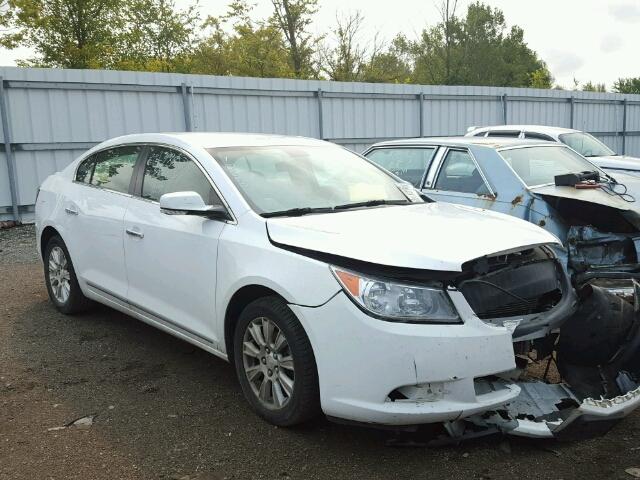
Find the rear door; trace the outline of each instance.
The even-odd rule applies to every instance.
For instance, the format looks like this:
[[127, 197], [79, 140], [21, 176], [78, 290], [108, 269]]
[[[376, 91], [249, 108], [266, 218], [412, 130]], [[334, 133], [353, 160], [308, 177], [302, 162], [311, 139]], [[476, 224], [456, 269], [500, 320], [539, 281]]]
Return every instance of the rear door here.
[[366, 157], [371, 161], [394, 174], [400, 178], [410, 183], [418, 189], [422, 187], [426, 172], [433, 159], [437, 147], [433, 146], [417, 147], [403, 147], [395, 146], [389, 148], [383, 147], [377, 148], [367, 153]]
[[143, 166], [139, 171], [136, 192], [124, 220], [124, 244], [129, 285], [127, 296], [130, 304], [142, 314], [209, 345], [217, 345], [218, 336], [215, 330], [215, 295], [218, 240], [225, 226], [225, 222], [192, 215], [171, 215], [161, 212], [158, 201], [163, 194], [182, 191], [195, 191], [201, 195], [207, 205], [222, 204], [220, 197], [208, 177], [193, 158], [183, 151], [163, 146], [149, 146]]
[[142, 147], [134, 145], [106, 149], [92, 155], [82, 162], [78, 168], [64, 205], [65, 229], [68, 233], [64, 239], [69, 249], [79, 281], [97, 291], [121, 298], [126, 297], [127, 285], [123, 246], [123, 221], [126, 210], [131, 199], [132, 180], [134, 167]]

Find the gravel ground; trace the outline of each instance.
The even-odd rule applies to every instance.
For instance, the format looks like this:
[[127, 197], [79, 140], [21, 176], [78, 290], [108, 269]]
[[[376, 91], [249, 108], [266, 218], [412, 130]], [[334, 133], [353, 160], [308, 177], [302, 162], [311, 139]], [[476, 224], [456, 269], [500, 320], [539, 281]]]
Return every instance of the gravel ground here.
[[[69, 317], [57, 313], [49, 302], [36, 253], [32, 226], [0, 231], [0, 480], [9, 479], [287, 479], [398, 478], [495, 479], [572, 479], [635, 478], [624, 470], [640, 466], [640, 413], [628, 417], [604, 437], [576, 442], [529, 441], [515, 438], [490, 437], [442, 449], [385, 447], [392, 433], [333, 424], [322, 418], [303, 428], [278, 429], [260, 420], [247, 408], [230, 365], [196, 348], [115, 311], [98, 306], [87, 314]], [[92, 425], [59, 428], [87, 415], [93, 417]]]

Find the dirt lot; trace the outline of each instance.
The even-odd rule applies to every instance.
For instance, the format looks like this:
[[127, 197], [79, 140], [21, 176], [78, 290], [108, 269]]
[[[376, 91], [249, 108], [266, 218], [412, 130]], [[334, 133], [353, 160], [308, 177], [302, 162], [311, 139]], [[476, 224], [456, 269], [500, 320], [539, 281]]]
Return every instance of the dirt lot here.
[[[385, 445], [392, 433], [337, 425], [321, 419], [302, 429], [278, 429], [253, 416], [244, 401], [230, 365], [183, 342], [114, 311], [99, 307], [87, 314], [70, 318], [57, 313], [48, 301], [40, 265], [35, 250], [32, 227], [0, 230], [0, 479], [222, 479], [353, 478], [382, 479], [395, 478], [512, 479], [635, 478], [624, 470], [640, 466], [640, 413], [635, 413], [602, 438], [571, 443], [531, 441], [493, 437], [445, 448], [392, 448]], [[55, 429], [84, 416], [94, 416], [92, 426]]]

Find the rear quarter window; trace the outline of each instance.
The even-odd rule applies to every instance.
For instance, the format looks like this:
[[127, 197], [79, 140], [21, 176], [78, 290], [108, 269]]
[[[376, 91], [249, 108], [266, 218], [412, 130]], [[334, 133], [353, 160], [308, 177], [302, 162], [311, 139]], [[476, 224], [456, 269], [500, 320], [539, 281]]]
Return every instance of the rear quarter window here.
[[424, 174], [430, 164], [435, 152], [435, 147], [426, 147], [424, 148], [382, 148], [374, 150], [367, 154], [367, 158], [381, 167], [391, 172], [402, 179], [410, 183], [415, 187], [419, 188]]

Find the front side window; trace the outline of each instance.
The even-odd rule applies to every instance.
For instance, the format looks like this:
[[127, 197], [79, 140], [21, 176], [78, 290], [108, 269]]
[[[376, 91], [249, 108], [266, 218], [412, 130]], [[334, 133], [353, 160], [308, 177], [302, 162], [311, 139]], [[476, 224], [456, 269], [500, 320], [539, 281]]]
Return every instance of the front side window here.
[[553, 141], [555, 140], [551, 137], [547, 135], [539, 133], [533, 132], [525, 132], [525, 138], [528, 139], [533, 139], [547, 141]]
[[591, 135], [583, 132], [577, 132], [573, 133], [561, 134], [559, 137], [560, 141], [579, 153], [580, 154], [585, 157], [608, 156], [615, 155], [615, 152]]
[[123, 147], [116, 147], [98, 152], [95, 156], [95, 163], [90, 181], [92, 185], [118, 192], [127, 193], [128, 191], [134, 168], [141, 147], [137, 146], [125, 146]]
[[503, 150], [499, 151], [500, 154], [527, 186], [534, 186], [555, 183], [554, 177], [561, 174], [576, 173], [587, 171], [598, 171], [597, 167], [570, 149], [559, 145], [551, 146], [528, 147]]
[[207, 178], [194, 161], [178, 151], [162, 147], [150, 147], [146, 162], [142, 186], [142, 197], [157, 202], [163, 194], [176, 192], [191, 191], [198, 192], [206, 205], [220, 205], [221, 201]]
[[483, 179], [472, 157], [467, 151], [455, 150], [450, 150], [447, 154], [443, 162], [435, 184], [434, 189], [480, 195], [490, 195], [491, 193]]
[[426, 148], [382, 148], [374, 150], [367, 154], [367, 158], [383, 168], [391, 172], [400, 178], [410, 183], [415, 187], [420, 188], [422, 179], [425, 171], [429, 166], [435, 151], [434, 147]]
[[409, 203], [407, 197], [403, 194], [393, 178], [357, 155], [342, 148], [330, 146], [271, 146], [214, 148], [208, 150], [255, 211], [261, 214], [272, 214], [293, 209], [330, 209], [348, 204], [362, 202], [388, 202]]

